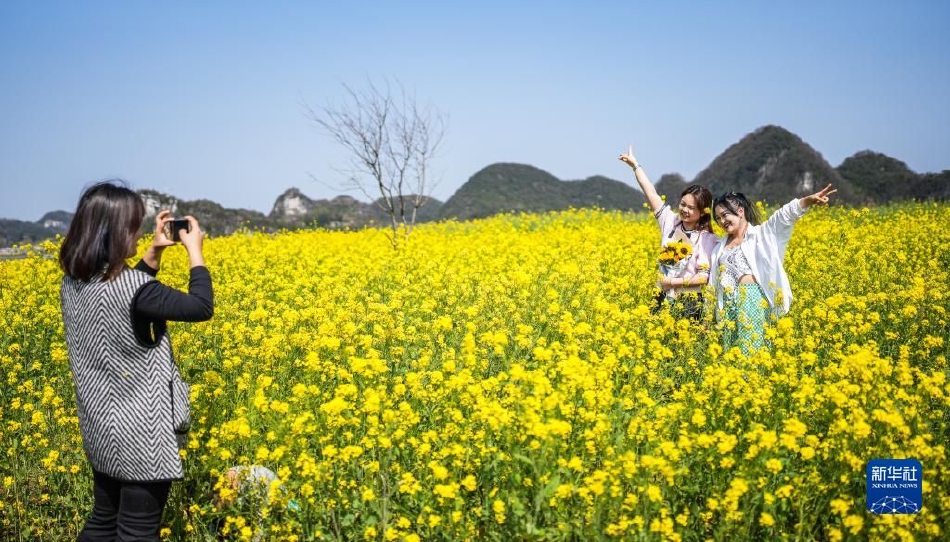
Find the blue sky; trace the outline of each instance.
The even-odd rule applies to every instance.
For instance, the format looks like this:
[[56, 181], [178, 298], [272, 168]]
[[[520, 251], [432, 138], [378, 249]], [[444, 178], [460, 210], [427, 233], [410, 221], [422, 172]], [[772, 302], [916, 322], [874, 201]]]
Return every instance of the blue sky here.
[[153, 188], [187, 199], [208, 198], [227, 206], [269, 211], [277, 195], [294, 185], [314, 199], [341, 194], [311, 180], [311, 174], [332, 183], [348, 157], [304, 117], [302, 103], [321, 106], [342, 101], [342, 83], [360, 87], [368, 79], [395, 78], [450, 116], [446, 145], [434, 165], [442, 180], [433, 195], [444, 200], [480, 168], [501, 161], [529, 163], [566, 180], [600, 175], [631, 182], [630, 170], [615, 158], [632, 143], [651, 178], [676, 171], [691, 179], [731, 144], [763, 124], [779, 124], [800, 136], [835, 166], [858, 150], [871, 149], [898, 158], [920, 173], [950, 169], [950, 2], [802, 2], [786, 5], [769, 2], [450, 2], [58, 2], [5, 0], [0, 11], [0, 217], [35, 220], [51, 209], [73, 210], [84, 184], [120, 176], [137, 188]]

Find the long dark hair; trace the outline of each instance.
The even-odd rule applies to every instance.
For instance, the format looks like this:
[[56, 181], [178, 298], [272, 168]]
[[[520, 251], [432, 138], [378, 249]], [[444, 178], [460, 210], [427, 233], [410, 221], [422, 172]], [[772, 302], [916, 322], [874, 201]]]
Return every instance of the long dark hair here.
[[706, 210], [711, 208], [711, 203], [713, 199], [712, 195], [709, 189], [704, 186], [698, 185], [690, 185], [684, 189], [680, 196], [680, 199], [687, 195], [692, 195], [696, 201], [698, 209], [700, 210], [700, 217], [696, 228], [712, 233], [711, 214]]
[[714, 213], [717, 207], [722, 206], [731, 214], [738, 216], [738, 209], [742, 207], [746, 220], [753, 225], [758, 225], [760, 221], [759, 215], [744, 194], [735, 192], [728, 192], [716, 198], [712, 207]]
[[86, 283], [103, 271], [106, 280], [113, 280], [123, 270], [128, 253], [141, 227], [145, 212], [143, 200], [122, 181], [112, 180], [97, 183], [86, 189], [82, 195], [60, 250], [59, 258], [61, 267], [66, 275]]

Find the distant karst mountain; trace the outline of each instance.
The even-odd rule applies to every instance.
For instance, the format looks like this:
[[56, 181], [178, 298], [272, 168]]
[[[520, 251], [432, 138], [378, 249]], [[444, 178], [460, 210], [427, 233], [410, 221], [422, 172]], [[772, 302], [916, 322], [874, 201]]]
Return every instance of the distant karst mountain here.
[[[725, 150], [691, 181], [676, 173], [667, 173], [655, 179], [657, 191], [675, 205], [683, 189], [690, 184], [705, 184], [715, 197], [727, 191], [743, 192], [752, 199], [777, 204], [814, 192], [830, 182], [840, 189], [834, 201], [847, 204], [879, 204], [908, 199], [950, 200], [950, 171], [917, 174], [901, 161], [873, 151], [861, 151], [848, 158], [837, 168], [831, 167], [820, 154], [794, 134], [778, 126], [769, 125], [759, 128]], [[530, 164], [496, 163], [479, 170], [444, 203], [430, 198], [419, 210], [416, 223], [451, 218], [463, 220], [484, 217], [507, 211], [543, 212], [571, 207], [599, 207], [605, 209], [640, 210], [645, 200], [628, 171], [625, 183], [598, 175], [579, 181], [564, 181]], [[194, 215], [206, 231], [214, 235], [229, 234], [242, 227], [269, 231], [317, 226], [332, 229], [356, 229], [371, 225], [387, 226], [389, 218], [378, 201], [365, 203], [348, 196], [314, 200], [292, 187], [278, 197], [267, 215], [254, 210], [226, 208], [210, 200], [187, 201], [151, 190], [139, 190], [148, 211], [144, 228], [150, 229], [155, 214], [161, 209], [170, 209], [175, 216]], [[65, 232], [72, 217], [68, 211], [53, 211], [36, 222], [0, 219], [0, 247], [41, 241]]]
[[884, 203], [894, 200], [913, 198], [918, 200], [929, 199], [950, 199], [950, 169], [938, 174], [918, 174], [910, 169], [904, 162], [877, 152], [868, 150], [859, 152], [845, 160], [837, 169], [842, 178], [851, 183], [857, 190], [862, 199], [869, 203]]
[[601, 176], [591, 177], [582, 181], [562, 181], [545, 171], [529, 165], [509, 163], [497, 163], [486, 167], [475, 174], [446, 201], [438, 215], [442, 218], [455, 218], [463, 220], [490, 216], [497, 213], [510, 211], [527, 212], [539, 212], [565, 209], [569, 207], [591, 207], [596, 206], [606, 209], [639, 209], [645, 200], [641, 192], [627, 184]]
[[[388, 223], [390, 217], [384, 210], [385, 206], [382, 198], [370, 203], [362, 202], [350, 196], [342, 195], [329, 200], [323, 199], [313, 200], [306, 196], [297, 188], [290, 188], [278, 197], [268, 218], [278, 224], [303, 225], [314, 225], [331, 229], [348, 228], [352, 229], [365, 227], [371, 224], [384, 225]], [[438, 215], [442, 202], [434, 198], [428, 198], [417, 211], [416, 222], [420, 223], [434, 220]], [[411, 214], [413, 194], [404, 197], [407, 221]], [[396, 199], [397, 209], [399, 204]]]
[[905, 163], [882, 154], [869, 151], [862, 151], [844, 160], [837, 170], [841, 177], [853, 185], [862, 198], [871, 202], [883, 202], [902, 197], [910, 189], [914, 189], [918, 181], [918, 175], [907, 167]]
[[780, 204], [795, 198], [814, 193], [830, 182], [838, 188], [837, 201], [847, 203], [857, 203], [860, 199], [851, 183], [843, 180], [839, 174], [820, 154], [794, 134], [778, 126], [769, 125], [759, 128], [728, 148], [694, 179], [692, 183], [706, 185], [715, 197], [728, 191], [742, 192], [751, 200], [760, 200]]
[[9, 247], [16, 244], [31, 244], [40, 242], [53, 237], [58, 234], [65, 234], [72, 217], [72, 213], [60, 210], [46, 213], [42, 218], [35, 222], [7, 219], [0, 219], [0, 247]]
[[168, 195], [149, 189], [138, 190], [145, 204], [146, 212], [143, 229], [150, 231], [154, 226], [154, 217], [160, 210], [168, 209], [174, 217], [194, 216], [199, 220], [202, 230], [213, 235], [224, 235], [232, 233], [242, 227], [256, 227], [265, 229], [273, 226], [262, 213], [252, 210], [226, 208], [217, 203], [207, 199], [189, 200], [180, 200], [173, 196]]
[[314, 200], [306, 196], [297, 188], [290, 188], [277, 198], [268, 217], [277, 223], [289, 226], [304, 224], [309, 224], [321, 227], [336, 228], [348, 227], [353, 228], [364, 226], [374, 221], [376, 214], [372, 204], [361, 202], [349, 196], [342, 195], [330, 200], [323, 199]]
[[677, 173], [670, 173], [668, 174], [663, 174], [655, 184], [655, 188], [658, 194], [665, 197], [665, 200], [675, 207], [679, 200], [679, 198], [685, 188], [690, 185], [686, 181], [683, 176]]

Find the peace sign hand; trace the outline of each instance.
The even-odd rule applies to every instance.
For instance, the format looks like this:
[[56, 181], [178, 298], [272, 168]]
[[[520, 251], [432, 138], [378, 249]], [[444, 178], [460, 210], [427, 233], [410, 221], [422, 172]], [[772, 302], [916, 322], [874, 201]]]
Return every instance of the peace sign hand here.
[[806, 208], [812, 205], [826, 205], [829, 201], [829, 196], [837, 192], [837, 189], [833, 188], [831, 183], [820, 191], [814, 194], [801, 198], [800, 203], [803, 208]]
[[638, 163], [634, 155], [632, 145], [630, 145], [627, 154], [620, 154], [619, 159], [633, 168], [634, 168], [634, 172], [639, 166]]

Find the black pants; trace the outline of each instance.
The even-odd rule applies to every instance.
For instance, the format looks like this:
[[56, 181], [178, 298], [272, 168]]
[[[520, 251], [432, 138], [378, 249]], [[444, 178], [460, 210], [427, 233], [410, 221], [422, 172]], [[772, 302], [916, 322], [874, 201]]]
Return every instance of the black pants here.
[[94, 508], [78, 538], [78, 542], [121, 541], [158, 541], [161, 518], [169, 493], [171, 482], [131, 482], [118, 480], [94, 471]]

